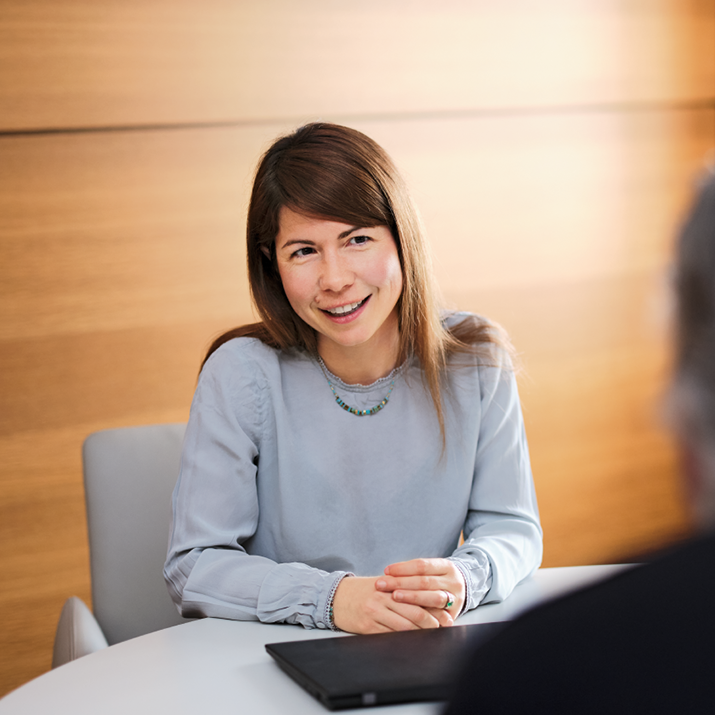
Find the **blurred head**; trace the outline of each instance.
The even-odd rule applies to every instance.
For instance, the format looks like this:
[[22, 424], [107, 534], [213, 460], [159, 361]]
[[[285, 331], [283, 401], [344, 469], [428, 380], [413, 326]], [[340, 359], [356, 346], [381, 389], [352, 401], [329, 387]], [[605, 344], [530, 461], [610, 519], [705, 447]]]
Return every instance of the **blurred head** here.
[[257, 169], [248, 212], [247, 241], [249, 280], [254, 301], [267, 329], [280, 348], [299, 347], [316, 352], [316, 332], [296, 314], [285, 295], [276, 263], [275, 244], [282, 207], [309, 218], [324, 219], [360, 227], [385, 226], [395, 240], [403, 276], [403, 289], [397, 305], [402, 352], [406, 353], [419, 348], [424, 330], [435, 332], [438, 321], [428, 253], [417, 215], [403, 181], [389, 157], [379, 145], [360, 132], [343, 126], [324, 123], [311, 123], [276, 141], [264, 155]]
[[711, 172], [704, 181], [684, 226], [677, 246], [675, 282], [677, 306], [676, 332], [676, 357], [673, 390], [674, 421], [683, 451], [686, 483], [694, 515], [701, 529], [715, 527], [715, 174]]

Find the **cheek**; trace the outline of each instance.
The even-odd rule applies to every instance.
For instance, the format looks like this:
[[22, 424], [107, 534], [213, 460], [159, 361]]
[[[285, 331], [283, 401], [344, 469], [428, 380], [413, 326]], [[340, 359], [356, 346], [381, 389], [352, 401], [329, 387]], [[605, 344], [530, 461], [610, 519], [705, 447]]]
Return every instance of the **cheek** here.
[[373, 276], [374, 285], [380, 286], [391, 293], [396, 301], [402, 292], [403, 282], [402, 270], [400, 264], [397, 254], [390, 256], [375, 268], [375, 272]]
[[279, 272], [284, 291], [289, 302], [296, 312], [300, 312], [301, 307], [310, 299], [310, 288], [306, 279], [307, 277], [298, 271], [293, 271], [279, 265]]

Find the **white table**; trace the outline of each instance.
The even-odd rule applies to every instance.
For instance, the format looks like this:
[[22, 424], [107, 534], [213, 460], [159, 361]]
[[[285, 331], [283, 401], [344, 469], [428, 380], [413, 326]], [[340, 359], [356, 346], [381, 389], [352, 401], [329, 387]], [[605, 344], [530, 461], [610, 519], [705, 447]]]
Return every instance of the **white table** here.
[[[280, 670], [263, 648], [266, 643], [311, 638], [332, 637], [335, 633], [292, 626], [210, 619], [190, 622], [124, 642], [72, 662], [35, 679], [0, 700], [0, 715], [43, 713], [77, 715], [159, 713], [177, 715], [203, 713], [210, 715], [251, 713], [293, 715], [324, 713], [329, 712]], [[623, 566], [610, 565], [540, 569], [532, 578], [520, 585], [506, 601], [477, 608], [459, 620], [462, 624], [508, 620], [537, 603], [612, 574]], [[369, 712], [399, 715], [434, 714], [440, 709], [435, 702], [371, 708]]]

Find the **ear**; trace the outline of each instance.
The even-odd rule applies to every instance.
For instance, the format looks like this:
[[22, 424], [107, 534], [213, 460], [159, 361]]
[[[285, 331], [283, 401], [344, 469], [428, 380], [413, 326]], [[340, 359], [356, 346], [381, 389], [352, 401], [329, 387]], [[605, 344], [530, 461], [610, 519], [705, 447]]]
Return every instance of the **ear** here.
[[270, 261], [271, 258], [271, 252], [269, 248], [265, 246], [261, 246], [261, 250], [264, 254]]

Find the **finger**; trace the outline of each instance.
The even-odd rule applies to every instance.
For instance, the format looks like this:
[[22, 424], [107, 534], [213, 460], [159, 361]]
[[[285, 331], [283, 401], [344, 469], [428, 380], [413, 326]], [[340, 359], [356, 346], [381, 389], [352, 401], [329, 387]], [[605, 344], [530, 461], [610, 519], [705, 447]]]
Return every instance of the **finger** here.
[[420, 608], [406, 604], [395, 603], [395, 609], [405, 609], [394, 612], [402, 617], [402, 619], [389, 618], [384, 621], [393, 630], [404, 630], [427, 629], [442, 627], [451, 627], [454, 623], [454, 617], [447, 611], [443, 609]]
[[373, 622], [362, 631], [365, 634], [385, 633], [392, 632], [397, 629], [390, 628], [379, 622]]
[[415, 605], [403, 603], [398, 603], [393, 601], [390, 609], [397, 618], [389, 617], [383, 622], [387, 624], [395, 630], [404, 630], [438, 628], [441, 624], [440, 619], [435, 614], [432, 609], [426, 609]]
[[393, 592], [397, 589], [422, 590], [424, 591], [433, 590], [453, 590], [456, 584], [452, 579], [448, 579], [443, 575], [422, 575], [418, 576], [413, 576], [395, 577], [387, 576], [379, 578], [375, 583], [376, 590], [387, 592]]
[[421, 558], [402, 562], [398, 562], [390, 565], [385, 568], [385, 574], [393, 576], [430, 575], [434, 575], [445, 574], [449, 572], [451, 564], [447, 559], [439, 558]]
[[392, 594], [373, 592], [373, 596], [364, 603], [364, 620], [359, 632], [366, 632], [401, 631], [422, 628], [437, 628], [440, 624], [438, 620], [426, 610], [416, 605], [396, 602], [392, 599]]
[[[392, 593], [393, 600], [400, 602], [412, 604], [431, 609], [446, 609], [447, 597], [448, 592], [445, 590], [429, 590], [425, 591], [419, 590], [397, 590]], [[454, 598], [450, 593], [449, 598]]]
[[382, 577], [377, 579], [375, 583], [375, 588], [379, 591], [387, 592], [391, 592], [395, 590], [398, 586], [398, 580], [392, 577]]
[[360, 633], [364, 634], [371, 633], [392, 633], [397, 630], [401, 630], [398, 628], [390, 628], [383, 624], [378, 621], [371, 621], [364, 625], [360, 631]]
[[420, 627], [409, 618], [403, 616], [396, 612], [386, 609], [386, 611], [378, 616], [378, 620], [373, 621], [374, 626], [365, 632], [391, 632], [411, 630], [418, 630]]
[[439, 623], [441, 627], [450, 627], [454, 625], [454, 618], [449, 611], [442, 609], [426, 609]]

